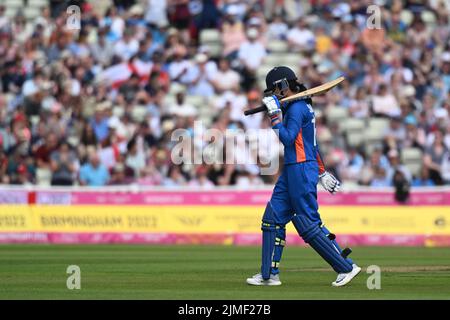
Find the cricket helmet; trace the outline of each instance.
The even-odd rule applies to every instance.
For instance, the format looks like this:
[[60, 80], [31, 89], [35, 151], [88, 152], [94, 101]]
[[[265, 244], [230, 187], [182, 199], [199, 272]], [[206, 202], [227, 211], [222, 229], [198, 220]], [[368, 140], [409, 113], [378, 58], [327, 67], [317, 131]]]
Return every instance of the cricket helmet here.
[[297, 80], [297, 76], [296, 76], [294, 71], [288, 67], [284, 66], [278, 66], [270, 70], [266, 76], [265, 83], [266, 81], [266, 86], [265, 93], [269, 93], [273, 92], [277, 87], [282, 92], [289, 88], [289, 83]]

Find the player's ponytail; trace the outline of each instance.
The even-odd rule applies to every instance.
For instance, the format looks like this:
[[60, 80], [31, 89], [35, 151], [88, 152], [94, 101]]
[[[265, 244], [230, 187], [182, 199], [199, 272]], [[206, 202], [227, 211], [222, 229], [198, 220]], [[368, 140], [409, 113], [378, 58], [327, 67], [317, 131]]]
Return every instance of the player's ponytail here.
[[[289, 83], [289, 87], [291, 91], [295, 93], [299, 93], [304, 91], [307, 90], [306, 86], [298, 81], [299, 80], [290, 80]], [[312, 100], [309, 98], [304, 100], [309, 104], [312, 104]]]

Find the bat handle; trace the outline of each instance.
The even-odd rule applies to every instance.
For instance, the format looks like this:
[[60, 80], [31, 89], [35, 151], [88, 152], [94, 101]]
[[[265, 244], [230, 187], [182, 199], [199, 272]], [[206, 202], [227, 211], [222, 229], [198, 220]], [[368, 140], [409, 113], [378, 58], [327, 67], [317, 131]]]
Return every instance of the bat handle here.
[[246, 116], [261, 112], [265, 111], [268, 109], [263, 105], [260, 106], [256, 108], [250, 109], [245, 110], [244, 113]]

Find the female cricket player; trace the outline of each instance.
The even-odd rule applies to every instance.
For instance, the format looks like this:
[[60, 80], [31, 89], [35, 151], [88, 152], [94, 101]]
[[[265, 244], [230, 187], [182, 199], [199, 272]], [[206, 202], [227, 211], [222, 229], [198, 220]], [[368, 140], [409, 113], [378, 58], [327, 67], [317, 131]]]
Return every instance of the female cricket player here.
[[285, 226], [288, 222], [292, 221], [299, 235], [338, 273], [337, 278], [331, 285], [336, 286], [343, 286], [351, 281], [361, 270], [347, 255], [352, 251], [348, 248], [342, 250], [336, 241], [334, 236], [323, 224], [318, 212], [317, 187], [318, 181], [329, 192], [333, 194], [339, 190], [341, 184], [334, 176], [325, 170], [316, 139], [315, 117], [311, 99], [293, 101], [280, 105], [279, 99], [307, 90], [298, 80], [295, 74], [289, 67], [280, 66], [272, 69], [266, 76], [266, 96], [262, 101], [266, 108], [272, 124], [284, 146], [285, 165], [273, 191], [262, 218], [262, 257], [261, 272], [246, 280], [249, 285], [281, 285], [278, 269], [285, 241]]

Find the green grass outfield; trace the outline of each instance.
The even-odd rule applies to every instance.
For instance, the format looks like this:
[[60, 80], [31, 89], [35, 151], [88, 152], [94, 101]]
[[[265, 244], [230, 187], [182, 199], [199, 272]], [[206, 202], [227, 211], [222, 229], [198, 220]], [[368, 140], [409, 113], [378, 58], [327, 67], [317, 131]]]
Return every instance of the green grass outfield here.
[[[247, 285], [244, 280], [258, 271], [260, 251], [259, 247], [211, 246], [157, 246], [135, 245], [0, 245], [0, 299], [227, 299], [450, 299], [450, 248], [421, 248], [365, 247], [354, 248], [352, 256], [364, 269], [349, 286], [338, 288], [331, 287], [331, 282], [335, 280], [335, 274], [311, 248], [287, 247], [283, 258], [281, 279], [284, 285], [277, 287], [255, 287]], [[81, 269], [81, 290], [67, 290], [66, 285], [67, 276], [66, 271], [68, 265], [78, 265]], [[368, 265], [378, 265], [381, 269], [381, 290], [368, 290], [366, 284], [369, 275], [365, 272]]]

